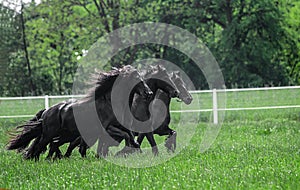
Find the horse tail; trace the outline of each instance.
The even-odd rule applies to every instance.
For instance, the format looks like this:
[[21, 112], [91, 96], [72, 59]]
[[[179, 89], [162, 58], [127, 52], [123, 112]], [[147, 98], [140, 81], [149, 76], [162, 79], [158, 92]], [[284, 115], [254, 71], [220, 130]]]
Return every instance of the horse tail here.
[[38, 120], [38, 121], [30, 123], [25, 124], [17, 127], [17, 129], [23, 128], [22, 129], [22, 130], [17, 131], [14, 133], [10, 133], [11, 139], [6, 147], [7, 150], [18, 150], [19, 152], [23, 150], [29, 145], [32, 140], [36, 138], [42, 134], [42, 120]]
[[43, 109], [39, 111], [38, 111], [36, 115], [28, 121], [28, 123], [35, 122], [39, 120], [40, 118], [41, 120], [42, 115], [45, 111], [47, 109]]

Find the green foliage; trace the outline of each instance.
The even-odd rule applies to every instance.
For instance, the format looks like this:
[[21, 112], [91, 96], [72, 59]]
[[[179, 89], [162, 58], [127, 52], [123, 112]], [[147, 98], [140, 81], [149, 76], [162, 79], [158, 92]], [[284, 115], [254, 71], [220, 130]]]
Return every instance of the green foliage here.
[[282, 26], [285, 30], [288, 35], [288, 39], [285, 44], [284, 48], [285, 48], [282, 52], [283, 56], [283, 60], [286, 66], [286, 68], [292, 81], [291, 82], [295, 84], [299, 84], [300, 78], [300, 44], [300, 37], [299, 33], [300, 23], [299, 19], [300, 11], [300, 2], [295, 0], [280, 0], [280, 9], [283, 13], [285, 16]]
[[[20, 17], [16, 13], [15, 11], [8, 7], [4, 6], [0, 4], [0, 55], [0, 95], [7, 95], [16, 93], [24, 95], [24, 92], [28, 90], [25, 84], [25, 88], [22, 89], [19, 87], [24, 85], [27, 78], [26, 73], [24, 61], [24, 53], [22, 50], [22, 45], [19, 39], [21, 39], [20, 23], [19, 22]], [[11, 87], [10, 85], [15, 85]]]
[[[176, 1], [172, 0], [156, 1], [146, 1], [130, 0], [126, 1], [108, 0], [67, 0], [63, 1], [55, 0], [47, 0], [38, 5], [32, 3], [25, 6], [24, 12], [27, 47], [32, 71], [31, 76], [23, 59], [19, 59], [23, 52], [20, 28], [20, 23], [17, 19], [4, 36], [10, 41], [0, 52], [5, 55], [12, 53], [9, 57], [14, 59], [10, 59], [13, 63], [9, 64], [7, 59], [0, 61], [2, 66], [8, 73], [7, 77], [2, 76], [1, 80], [0, 95], [21, 95], [30, 94], [29, 80], [32, 80], [36, 88], [36, 94], [71, 94], [72, 83], [77, 67], [77, 63], [87, 49], [103, 35], [123, 26], [134, 23], [147, 21], [169, 23], [183, 28], [191, 32], [207, 45], [219, 63], [223, 73], [227, 87], [233, 87], [295, 85], [300, 84], [299, 69], [299, 56], [300, 52], [299, 33], [299, 22], [298, 15], [300, 8], [299, 2], [295, 0], [266, 1], [252, 0], [239, 0], [235, 1], [225, 0], [190, 0]], [[132, 47], [118, 53], [108, 64], [104, 65], [103, 69], [108, 69], [112, 66], [131, 64], [136, 60], [150, 57], [161, 58], [172, 62], [183, 68], [193, 81], [196, 87], [200, 89], [208, 88], [205, 78], [189, 58], [176, 50], [158, 45], [148, 44]], [[25, 81], [8, 84], [14, 85], [15, 90], [9, 90], [7, 81], [12, 81], [11, 77], [15, 71], [22, 72]], [[113, 44], [118, 45], [118, 40], [114, 39]], [[19, 15], [11, 9], [11, 14]], [[4, 23], [10, 23], [8, 19], [4, 19]]]

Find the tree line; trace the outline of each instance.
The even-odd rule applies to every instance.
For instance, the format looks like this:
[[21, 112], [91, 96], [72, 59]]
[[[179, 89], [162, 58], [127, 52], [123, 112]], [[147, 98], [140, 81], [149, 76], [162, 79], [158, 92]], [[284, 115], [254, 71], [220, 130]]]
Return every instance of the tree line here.
[[[296, 85], [300, 85], [300, 38], [299, 34], [300, 22], [300, 3], [296, 0], [191, 0], [160, 0], [156, 1], [144, 0], [45, 0], [38, 4], [33, 2], [25, 4], [21, 1], [17, 10], [0, 2], [0, 96], [18, 96], [48, 94], [70, 94], [72, 90], [72, 83], [79, 61], [93, 43], [102, 36], [119, 28], [130, 24], [148, 21], [172, 24], [187, 30], [197, 36], [210, 50], [215, 57], [222, 70], [227, 88]], [[160, 45], [147, 44], [131, 47], [118, 53], [103, 69], [108, 69], [112, 66], [116, 66], [133, 63], [134, 60], [151, 57], [163, 59], [178, 64], [191, 78], [198, 89], [204, 89], [208, 87], [206, 81], [188, 57], [174, 49]]]

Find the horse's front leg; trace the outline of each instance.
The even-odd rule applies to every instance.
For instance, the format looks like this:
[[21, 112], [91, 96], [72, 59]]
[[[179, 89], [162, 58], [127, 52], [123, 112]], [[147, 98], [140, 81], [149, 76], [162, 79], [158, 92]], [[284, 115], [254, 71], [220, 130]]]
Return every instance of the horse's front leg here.
[[59, 148], [59, 146], [58, 146], [55, 152], [54, 160], [55, 159], [61, 159], [63, 157], [62, 153]]
[[137, 142], [141, 145], [143, 140], [146, 135], [145, 133], [139, 133], [138, 135]]
[[152, 148], [152, 152], [156, 157], [158, 154], [158, 150], [156, 142], [154, 138], [153, 132], [149, 133], [146, 133], [146, 137]]
[[95, 155], [99, 158], [100, 157], [106, 157], [108, 154], [108, 145], [107, 147], [106, 143], [104, 143], [99, 140], [98, 140], [97, 155]]
[[166, 147], [168, 151], [172, 151], [174, 154], [176, 147], [176, 139], [177, 135], [176, 131], [172, 130], [171, 130], [168, 137], [167, 138], [165, 142], [165, 147]]

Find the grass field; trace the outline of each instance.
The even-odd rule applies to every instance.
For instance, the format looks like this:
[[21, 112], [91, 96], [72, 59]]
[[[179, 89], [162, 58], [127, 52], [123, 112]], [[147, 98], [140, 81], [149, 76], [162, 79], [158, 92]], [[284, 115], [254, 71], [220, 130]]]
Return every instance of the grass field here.
[[[209, 117], [206, 113], [200, 115], [201, 120], [196, 126], [194, 135], [188, 145], [174, 157], [167, 161], [154, 167], [140, 168], [130, 168], [116, 165], [103, 159], [96, 159], [93, 151], [89, 151], [86, 159], [82, 159], [76, 150], [70, 159], [64, 159], [52, 162], [44, 160], [45, 155], [37, 162], [23, 160], [20, 154], [3, 149], [8, 139], [7, 132], [25, 119], [0, 119], [0, 188], [19, 189], [180, 189], [299, 189], [300, 185], [300, 108], [263, 110], [249, 111], [227, 111], [225, 120], [221, 130], [214, 144], [205, 153], [200, 153], [199, 148]], [[239, 94], [229, 94], [226, 101], [232, 106], [242, 107], [242, 103], [236, 102], [239, 100], [247, 102], [246, 106], [254, 106], [248, 102], [252, 101], [256, 106], [271, 105], [285, 101], [294, 105], [300, 105], [299, 94], [288, 92], [281, 92], [268, 98], [265, 94], [255, 94], [256, 99], [250, 99], [255, 95], [245, 93]], [[125, 163], [139, 163], [143, 164], [145, 160], [152, 162], [165, 159], [167, 154], [161, 146], [159, 156], [154, 158], [151, 154], [137, 154], [124, 158], [110, 158]], [[12, 107], [0, 105], [1, 112], [11, 111]], [[179, 131], [184, 127], [188, 128], [188, 126], [179, 126], [175, 129]], [[157, 142], [162, 142], [164, 138], [157, 137]], [[35, 113], [37, 108], [33, 107], [30, 113]], [[143, 147], [147, 146], [147, 141], [143, 141]], [[290, 100], [291, 95], [296, 98]], [[182, 139], [178, 138], [179, 144]]]

